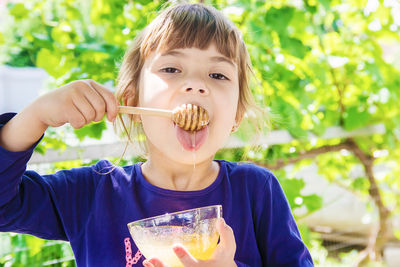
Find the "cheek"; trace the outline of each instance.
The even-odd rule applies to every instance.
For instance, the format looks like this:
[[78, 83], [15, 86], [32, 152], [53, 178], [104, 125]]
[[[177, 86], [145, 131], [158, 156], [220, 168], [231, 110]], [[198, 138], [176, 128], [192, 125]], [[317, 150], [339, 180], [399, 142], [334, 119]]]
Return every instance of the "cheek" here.
[[223, 113], [221, 114], [223, 115], [225, 120], [227, 120], [227, 123], [234, 123], [236, 116], [238, 105], [238, 100], [239, 96], [238, 89], [233, 89], [233, 90], [227, 93], [226, 92], [220, 95], [218, 98], [220, 100], [217, 104], [219, 113]]
[[215, 118], [214, 122], [217, 124], [214, 128], [216, 132], [214, 134], [226, 136], [230, 134], [233, 126], [234, 126], [236, 117], [238, 97], [234, 94], [225, 94], [217, 98], [219, 102], [216, 102], [216, 108], [214, 114]]
[[[163, 143], [174, 137], [172, 134], [173, 134], [173, 125], [171, 121], [167, 118], [158, 117], [154, 116], [142, 116], [142, 123], [144, 132], [148, 140], [152, 143], [159, 146], [166, 145]], [[161, 132], [160, 129], [164, 129]]]
[[159, 99], [163, 99], [168, 92], [169, 85], [162, 79], [157, 75], [147, 69], [142, 72], [141, 79], [140, 88], [139, 101], [143, 106], [147, 106], [149, 104], [153, 104], [151, 105], [157, 104]]

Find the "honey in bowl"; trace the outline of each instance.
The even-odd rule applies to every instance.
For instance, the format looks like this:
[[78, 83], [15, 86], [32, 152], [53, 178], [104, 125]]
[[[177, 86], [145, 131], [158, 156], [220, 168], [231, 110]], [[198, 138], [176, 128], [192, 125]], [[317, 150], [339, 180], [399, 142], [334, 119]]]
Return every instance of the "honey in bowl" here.
[[191, 255], [197, 259], [204, 260], [210, 259], [217, 245], [219, 237], [216, 227], [216, 222], [222, 215], [222, 205], [214, 205], [167, 214], [132, 222], [128, 224], [128, 228], [135, 243], [144, 256], [148, 259], [155, 257], [159, 259], [166, 265], [170, 267], [184, 267], [175, 254], [172, 248], [174, 244], [180, 243], [189, 251]]

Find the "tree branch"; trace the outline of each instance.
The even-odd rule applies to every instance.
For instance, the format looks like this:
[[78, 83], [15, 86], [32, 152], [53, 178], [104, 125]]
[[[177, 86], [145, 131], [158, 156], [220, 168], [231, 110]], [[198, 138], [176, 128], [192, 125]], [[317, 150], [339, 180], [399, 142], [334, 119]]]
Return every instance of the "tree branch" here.
[[389, 236], [390, 230], [390, 219], [389, 221], [390, 212], [388, 208], [383, 204], [381, 194], [374, 175], [373, 170], [374, 158], [362, 151], [359, 146], [355, 143], [353, 139], [349, 139], [351, 145], [351, 149], [350, 149], [361, 162], [365, 170], [366, 174], [370, 184], [369, 191], [369, 195], [373, 200], [378, 209], [379, 215], [379, 225], [377, 231], [372, 231], [370, 240], [367, 247], [361, 257], [360, 265], [362, 266], [366, 264], [369, 259], [374, 260], [379, 260], [382, 258], [383, 250], [385, 244], [391, 236]]
[[315, 156], [326, 153], [339, 151], [343, 149], [345, 149], [349, 150], [351, 146], [351, 142], [347, 140], [343, 142], [336, 145], [328, 145], [309, 150], [301, 153], [297, 156], [292, 158], [284, 159], [279, 159], [276, 163], [272, 164], [269, 164], [262, 162], [255, 161], [254, 163], [258, 165], [262, 166], [268, 169], [274, 170], [275, 169], [279, 169], [287, 165], [295, 163], [305, 159], [317, 157]]
[[374, 158], [363, 151], [360, 148], [352, 138], [348, 138], [343, 142], [336, 145], [328, 145], [324, 146], [300, 153], [297, 157], [286, 159], [280, 159], [274, 164], [267, 164], [263, 162], [253, 162], [256, 164], [269, 169], [280, 169], [286, 165], [298, 162], [304, 159], [313, 158], [321, 154], [338, 151], [345, 149], [353, 153], [360, 161], [364, 168], [368, 180], [370, 184], [369, 190], [368, 191], [378, 210], [379, 214], [379, 225], [377, 229], [371, 233], [367, 247], [361, 254], [360, 265], [365, 264], [370, 259], [374, 260], [377, 259], [381, 259], [384, 246], [388, 239], [389, 239], [390, 227], [389, 223], [390, 211], [383, 203], [380, 191], [373, 172]]

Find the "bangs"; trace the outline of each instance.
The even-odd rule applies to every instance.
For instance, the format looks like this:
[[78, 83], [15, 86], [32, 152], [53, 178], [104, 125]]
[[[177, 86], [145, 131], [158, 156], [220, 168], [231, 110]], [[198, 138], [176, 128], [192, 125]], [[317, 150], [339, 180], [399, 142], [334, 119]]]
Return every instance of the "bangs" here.
[[187, 48], [194, 47], [200, 49], [207, 49], [210, 45], [214, 43], [220, 53], [238, 64], [241, 39], [240, 34], [233, 24], [229, 20], [225, 18], [223, 14], [213, 8], [199, 4], [193, 4], [191, 5], [183, 5], [176, 7], [170, 7], [160, 16], [151, 23], [146, 29], [144, 35], [144, 41], [141, 50], [142, 55], [146, 57], [155, 50], [164, 51], [182, 48]]

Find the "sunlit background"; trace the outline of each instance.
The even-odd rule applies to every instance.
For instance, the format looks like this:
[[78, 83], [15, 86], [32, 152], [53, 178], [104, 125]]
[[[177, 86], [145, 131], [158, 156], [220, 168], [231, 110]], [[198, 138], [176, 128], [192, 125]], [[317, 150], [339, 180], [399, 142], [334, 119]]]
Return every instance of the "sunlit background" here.
[[[253, 139], [251, 125], [244, 123], [216, 157], [233, 161], [247, 160], [273, 170], [284, 189], [305, 241], [317, 266], [400, 266], [400, 222], [398, 216], [400, 209], [400, 107], [400, 2], [396, 0], [372, 1], [350, 0], [294, 0], [290, 1], [218, 0], [203, 2], [213, 5], [225, 13], [241, 30], [251, 56], [256, 76], [252, 88], [258, 104], [271, 112], [271, 128], [258, 139]], [[0, 6], [0, 112], [17, 112], [41, 94], [74, 80], [91, 78], [113, 89], [123, 53], [138, 32], [155, 17], [165, 1], [95, 0], [91, 1], [61, 0], [3, 1]], [[112, 127], [103, 121], [75, 131], [68, 126], [49, 130], [30, 161], [30, 167], [44, 174], [67, 168], [92, 164], [99, 159], [107, 158], [119, 164], [132, 164], [142, 159], [135, 148], [130, 148], [121, 161], [125, 143], [114, 134]], [[76, 266], [68, 242], [46, 241], [31, 236], [0, 232], [0, 266]]]

